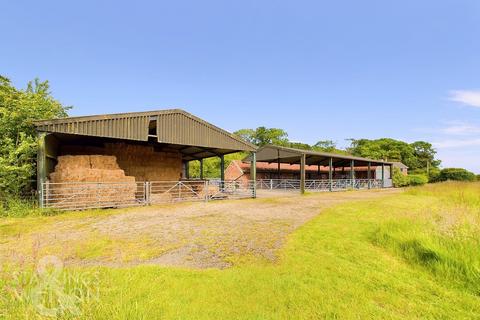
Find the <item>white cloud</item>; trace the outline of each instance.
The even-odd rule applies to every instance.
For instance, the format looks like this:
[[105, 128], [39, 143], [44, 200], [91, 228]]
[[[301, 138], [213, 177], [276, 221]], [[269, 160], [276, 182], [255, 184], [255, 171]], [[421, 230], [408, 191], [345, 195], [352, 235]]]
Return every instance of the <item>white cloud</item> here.
[[466, 123], [452, 123], [447, 127], [442, 129], [442, 133], [449, 135], [471, 135], [480, 134], [480, 126], [471, 125]]
[[469, 106], [478, 107], [480, 108], [480, 90], [453, 90], [455, 91], [450, 91], [450, 95], [449, 99], [453, 101], [459, 102]]
[[434, 141], [433, 146], [439, 149], [450, 148], [460, 148], [465, 147], [480, 146], [480, 138], [473, 138], [471, 139], [451, 139], [440, 141], [435, 142]]

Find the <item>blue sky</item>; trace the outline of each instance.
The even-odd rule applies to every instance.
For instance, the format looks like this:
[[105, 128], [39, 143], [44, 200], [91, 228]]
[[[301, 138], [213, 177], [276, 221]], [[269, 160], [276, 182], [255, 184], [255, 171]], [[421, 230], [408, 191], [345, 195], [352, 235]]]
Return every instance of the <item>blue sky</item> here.
[[424, 140], [434, 143], [444, 166], [462, 166], [480, 174], [480, 0], [402, 1], [167, 1], [19, 1], [4, 1], [0, 6], [0, 26], [3, 32], [0, 44], [0, 72], [12, 79], [15, 85], [24, 86], [27, 81], [36, 77], [50, 80], [53, 93], [64, 104], [73, 105], [72, 115], [138, 111], [179, 107], [230, 131], [257, 126], [279, 127], [287, 130], [292, 140], [311, 143], [330, 138], [343, 146], [347, 138], [371, 138], [390, 137], [407, 141]]

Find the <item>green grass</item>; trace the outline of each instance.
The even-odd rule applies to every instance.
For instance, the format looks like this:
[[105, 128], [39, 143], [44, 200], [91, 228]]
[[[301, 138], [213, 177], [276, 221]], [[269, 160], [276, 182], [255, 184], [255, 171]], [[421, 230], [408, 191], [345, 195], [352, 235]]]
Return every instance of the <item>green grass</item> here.
[[36, 216], [34, 217], [43, 216], [51, 216], [55, 215], [59, 213], [59, 211], [51, 209], [43, 209], [39, 208], [37, 202], [33, 200], [22, 199], [14, 196], [10, 196], [8, 197], [0, 199], [0, 217], [19, 218], [30, 216]]
[[[275, 264], [258, 261], [253, 257], [245, 256], [232, 268], [224, 270], [194, 270], [148, 266], [128, 268], [89, 268], [69, 270], [63, 272], [95, 274], [100, 293], [99, 302], [81, 303], [82, 315], [76, 318], [92, 319], [319, 319], [371, 318], [392, 319], [465, 319], [480, 318], [479, 273], [480, 183], [444, 183], [436, 185], [408, 189], [405, 193], [376, 200], [346, 203], [327, 210], [292, 234], [287, 244], [281, 251], [279, 261]], [[0, 295], [0, 318], [15, 319], [25, 317], [35, 319], [36, 314], [24, 301], [8, 295]], [[3, 289], [11, 287], [8, 276], [3, 276]], [[65, 313], [62, 318], [72, 317]]]

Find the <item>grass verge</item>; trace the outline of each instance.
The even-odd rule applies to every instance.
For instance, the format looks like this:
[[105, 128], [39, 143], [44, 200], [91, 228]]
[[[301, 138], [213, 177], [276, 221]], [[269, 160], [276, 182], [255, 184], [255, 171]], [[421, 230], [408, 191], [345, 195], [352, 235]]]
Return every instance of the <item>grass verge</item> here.
[[[99, 302], [79, 305], [82, 313], [74, 318], [95, 319], [264, 319], [372, 318], [393, 319], [417, 318], [428, 319], [464, 319], [477, 318], [480, 313], [480, 298], [478, 290], [478, 268], [480, 259], [478, 255], [480, 184], [444, 184], [411, 189], [403, 194], [377, 200], [347, 203], [327, 210], [292, 234], [286, 246], [282, 249], [280, 262], [272, 264], [246, 257], [234, 267], [226, 270], [194, 270], [145, 266], [130, 268], [83, 268], [83, 272], [98, 274]], [[30, 314], [20, 299], [1, 294], [0, 316], [16, 320]], [[73, 317], [67, 314], [58, 314], [62, 318]]]

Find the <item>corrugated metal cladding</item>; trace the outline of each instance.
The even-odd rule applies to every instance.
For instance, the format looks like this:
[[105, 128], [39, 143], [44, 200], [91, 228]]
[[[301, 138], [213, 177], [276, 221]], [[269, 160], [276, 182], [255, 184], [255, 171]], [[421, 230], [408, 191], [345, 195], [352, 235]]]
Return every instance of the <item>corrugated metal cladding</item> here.
[[209, 124], [204, 121], [182, 113], [174, 113], [172, 114], [162, 114], [158, 115], [157, 128], [158, 141], [162, 143], [168, 143], [182, 145], [208, 147], [224, 149], [254, 150], [247, 143], [235, 137], [221, 129]]
[[148, 134], [149, 116], [133, 116], [131, 117], [92, 119], [84, 119], [86, 118], [76, 120], [67, 118], [60, 122], [52, 121], [49, 123], [41, 124], [37, 125], [37, 130], [42, 131], [91, 136], [95, 136], [113, 138], [143, 141], [148, 141]]
[[257, 148], [247, 142], [180, 109], [146, 112], [68, 118], [35, 122], [37, 130], [46, 132], [72, 134], [142, 141], [147, 141], [149, 136], [149, 122], [157, 120], [157, 136], [160, 143], [195, 146], [218, 149], [253, 151]]

